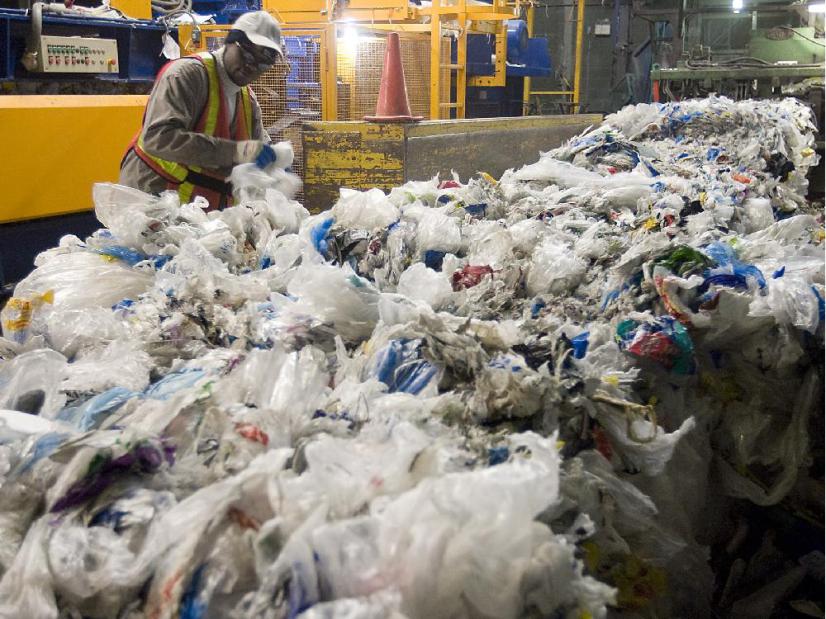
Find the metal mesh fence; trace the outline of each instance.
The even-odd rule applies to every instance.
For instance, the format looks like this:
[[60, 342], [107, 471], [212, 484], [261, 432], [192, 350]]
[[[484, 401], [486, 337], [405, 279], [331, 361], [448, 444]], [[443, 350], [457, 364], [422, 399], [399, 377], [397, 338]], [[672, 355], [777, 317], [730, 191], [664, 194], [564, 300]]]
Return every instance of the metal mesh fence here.
[[[363, 116], [375, 114], [386, 47], [386, 34], [378, 32], [373, 32], [363, 29], [357, 31], [348, 29], [337, 41], [338, 120], [360, 120]], [[430, 118], [430, 44], [429, 35], [403, 34], [400, 38], [401, 57], [404, 70], [408, 96], [412, 114]], [[443, 73], [442, 100], [447, 100], [449, 93], [449, 81], [444, 85], [445, 78]], [[449, 57], [449, 45], [443, 45], [443, 63], [447, 64]]]
[[[320, 77], [321, 40], [318, 34], [293, 36], [287, 35], [284, 39], [289, 65], [277, 65], [263, 75], [252, 85], [262, 110], [262, 117], [264, 124], [274, 141], [288, 140], [292, 143], [295, 155], [292, 171], [304, 179], [304, 161], [301, 125], [302, 121], [317, 121], [322, 119], [322, 87]], [[297, 198], [300, 202], [303, 196], [300, 192]]]
[[[441, 87], [439, 97], [439, 103], [449, 103], [455, 100], [455, 85], [454, 74], [450, 69], [442, 68], [440, 72], [440, 83]], [[451, 62], [451, 39], [443, 36], [441, 44], [441, 64], [444, 65]], [[455, 114], [455, 110], [441, 108], [439, 118], [450, 118]]]

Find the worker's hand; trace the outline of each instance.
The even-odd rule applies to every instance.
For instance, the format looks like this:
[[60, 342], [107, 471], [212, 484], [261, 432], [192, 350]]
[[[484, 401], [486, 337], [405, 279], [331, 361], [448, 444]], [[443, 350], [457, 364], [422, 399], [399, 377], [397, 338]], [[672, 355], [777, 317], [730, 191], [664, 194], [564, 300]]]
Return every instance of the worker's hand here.
[[275, 150], [268, 144], [264, 144], [255, 160], [256, 165], [263, 170], [271, 166], [272, 164], [277, 162], [277, 155]]
[[[234, 164], [255, 163], [257, 164], [259, 159], [264, 151], [270, 151], [269, 156], [272, 157], [268, 163], [272, 163], [275, 159], [275, 154], [270, 147], [260, 140], [247, 140], [237, 142], [234, 157]], [[262, 155], [266, 158], [269, 155]], [[259, 165], [259, 167], [267, 167]]]
[[290, 142], [284, 141], [271, 145], [265, 143], [257, 140], [237, 141], [234, 159], [234, 164], [251, 163], [255, 163], [260, 169], [265, 169], [273, 164], [282, 169], [287, 169], [292, 165], [294, 158], [294, 153]]

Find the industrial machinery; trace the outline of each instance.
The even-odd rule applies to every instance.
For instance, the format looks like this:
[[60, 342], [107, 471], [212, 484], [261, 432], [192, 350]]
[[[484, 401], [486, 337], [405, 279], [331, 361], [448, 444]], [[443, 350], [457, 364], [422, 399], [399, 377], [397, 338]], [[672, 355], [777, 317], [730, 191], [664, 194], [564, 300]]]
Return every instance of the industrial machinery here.
[[[286, 78], [289, 89], [288, 100], [297, 96], [309, 102], [312, 89], [319, 103], [314, 107], [319, 120], [351, 120], [371, 112], [377, 95], [386, 33], [395, 29], [402, 37], [402, 53], [412, 106], [417, 113], [431, 119], [472, 117], [468, 97], [477, 103], [502, 99], [510, 77], [515, 80], [530, 76], [548, 76], [552, 70], [546, 39], [530, 38], [524, 17], [527, 5], [499, 0], [439, 0], [426, 7], [404, 0], [383, 0], [340, 2], [333, 0], [300, 1], [294, 0], [264, 0], [263, 8], [272, 12], [284, 25], [292, 70]], [[225, 27], [203, 26], [199, 28], [182, 27], [180, 41], [185, 54], [219, 45], [225, 34]], [[522, 115], [521, 104], [514, 115]]]
[[[467, 116], [472, 118], [520, 116], [525, 112], [525, 84], [533, 77], [547, 77], [551, 75], [552, 68], [547, 39], [540, 37], [530, 37], [528, 22], [524, 19], [507, 20], [507, 34], [505, 60], [505, 79], [503, 84], [500, 76], [497, 80], [494, 62], [490, 60], [495, 57], [495, 36], [489, 35], [471, 34], [468, 39], [468, 75], [479, 76], [469, 87], [467, 96], [468, 104]], [[492, 79], [483, 79], [489, 75]]]
[[690, 50], [675, 67], [665, 68], [655, 64], [651, 72], [653, 100], [658, 101], [662, 98], [677, 99], [705, 95], [712, 92], [728, 96], [736, 100], [784, 94], [783, 88], [810, 78], [824, 78], [824, 54], [826, 42], [822, 34], [818, 40], [815, 28], [795, 28], [782, 26], [753, 31], [746, 53], [740, 56], [723, 55], [718, 59], [709, 47], [698, 46]]

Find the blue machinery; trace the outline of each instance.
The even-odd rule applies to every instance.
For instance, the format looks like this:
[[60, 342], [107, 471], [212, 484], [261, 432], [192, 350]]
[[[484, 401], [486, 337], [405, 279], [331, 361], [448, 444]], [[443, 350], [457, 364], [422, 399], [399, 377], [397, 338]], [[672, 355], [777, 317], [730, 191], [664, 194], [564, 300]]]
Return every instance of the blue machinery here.
[[[523, 98], [525, 78], [551, 76], [552, 68], [547, 39], [543, 37], [529, 37], [527, 22], [523, 20], [510, 20], [507, 25], [507, 47], [506, 84], [500, 87], [485, 87], [469, 86], [467, 92], [467, 117], [474, 118], [508, 116], [521, 116], [524, 112], [524, 102]], [[467, 57], [468, 76], [490, 76], [494, 74], [494, 65], [491, 58], [495, 50], [495, 37], [491, 35], [469, 35]], [[453, 50], [453, 59], [455, 62], [455, 50]]]
[[121, 82], [151, 83], [164, 60], [161, 56], [163, 25], [144, 20], [124, 20], [69, 16], [45, 13], [42, 18], [42, 34], [46, 36], [98, 38], [117, 41], [118, 70], [111, 74], [83, 74], [70, 71], [48, 74], [27, 70], [22, 62], [28, 42], [32, 36], [33, 24], [29, 11], [0, 8], [0, 82], [9, 83], [13, 82], [22, 83], [36, 81], [89, 82], [91, 77], [95, 82], [117, 83]]

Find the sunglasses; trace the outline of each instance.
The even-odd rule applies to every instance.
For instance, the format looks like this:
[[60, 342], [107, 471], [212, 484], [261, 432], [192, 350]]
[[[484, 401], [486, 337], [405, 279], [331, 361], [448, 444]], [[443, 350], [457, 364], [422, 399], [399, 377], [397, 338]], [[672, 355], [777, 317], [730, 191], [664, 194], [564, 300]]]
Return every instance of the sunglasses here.
[[236, 41], [236, 44], [240, 51], [245, 64], [255, 67], [259, 71], [265, 71], [274, 65], [280, 56], [276, 50], [267, 48], [256, 47], [255, 51]]

